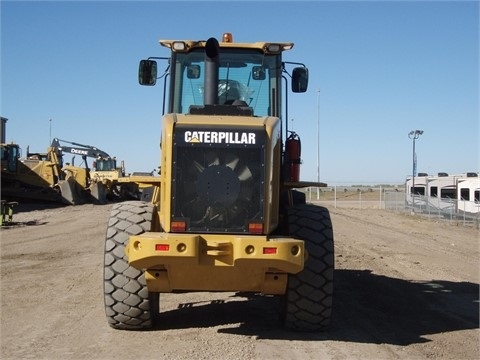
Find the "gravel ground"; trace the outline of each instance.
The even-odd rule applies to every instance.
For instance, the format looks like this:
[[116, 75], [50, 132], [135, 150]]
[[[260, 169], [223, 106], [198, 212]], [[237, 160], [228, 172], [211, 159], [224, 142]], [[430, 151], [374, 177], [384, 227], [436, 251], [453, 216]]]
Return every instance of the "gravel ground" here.
[[103, 250], [106, 227], [111, 205], [84, 205], [72, 207], [51, 207], [40, 210], [19, 205], [15, 216], [16, 226], [1, 229], [1, 359], [34, 359], [265, 359], [476, 359], [480, 358], [479, 303], [479, 231], [473, 227], [457, 226], [409, 215], [401, 215], [375, 209], [330, 209], [334, 228], [336, 260], [333, 325], [329, 331], [320, 333], [292, 333], [281, 328], [277, 313], [278, 298], [229, 293], [161, 294], [160, 325], [152, 331], [135, 332], [114, 330], [106, 324], [103, 300]]

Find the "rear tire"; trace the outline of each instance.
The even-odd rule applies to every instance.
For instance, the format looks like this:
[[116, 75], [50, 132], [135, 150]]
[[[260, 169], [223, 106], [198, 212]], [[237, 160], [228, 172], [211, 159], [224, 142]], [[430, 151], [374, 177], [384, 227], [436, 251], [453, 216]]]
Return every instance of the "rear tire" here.
[[333, 229], [329, 213], [326, 208], [308, 204], [294, 205], [287, 210], [287, 214], [289, 230], [289, 235], [295, 238], [304, 240], [306, 250], [308, 254], [304, 268], [300, 273], [289, 275], [286, 293], [284, 297], [284, 324], [287, 328], [298, 331], [313, 331], [324, 330], [330, 323], [332, 308], [334, 257]]
[[113, 328], [131, 330], [148, 329], [154, 326], [159, 310], [159, 293], [149, 293], [147, 288], [143, 271], [131, 267], [124, 252], [128, 240], [131, 235], [138, 235], [151, 230], [156, 214], [155, 208], [152, 204], [139, 201], [130, 201], [113, 205], [111, 212], [106, 235], [104, 266], [104, 295], [106, 315], [108, 322]]

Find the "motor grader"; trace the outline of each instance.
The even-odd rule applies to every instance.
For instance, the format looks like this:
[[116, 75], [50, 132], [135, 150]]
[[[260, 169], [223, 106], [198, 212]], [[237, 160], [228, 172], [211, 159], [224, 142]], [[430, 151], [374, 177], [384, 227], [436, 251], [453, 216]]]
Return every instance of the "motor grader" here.
[[[213, 37], [207, 40], [160, 40], [160, 44], [170, 50], [170, 57], [154, 57], [139, 61], [139, 81], [141, 85], [155, 85], [157, 80], [163, 78], [164, 86], [163, 102], [166, 109], [162, 118], [160, 183], [152, 183], [150, 194], [139, 201], [129, 201], [113, 205], [106, 233], [104, 260], [104, 297], [107, 321], [113, 328], [130, 330], [154, 328], [161, 319], [159, 301], [161, 293], [198, 292], [234, 292], [281, 296], [279, 313], [284, 326], [292, 330], [305, 331], [323, 330], [329, 325], [332, 307], [334, 259], [332, 223], [327, 209], [307, 203], [304, 193], [296, 189], [308, 186], [327, 186], [322, 184], [299, 181], [300, 145], [298, 136], [289, 131], [287, 121], [288, 83], [290, 79], [292, 93], [307, 91], [308, 69], [302, 64], [282, 61], [283, 52], [291, 49], [294, 43], [284, 42], [235, 43], [231, 34], [225, 33], [220, 42]], [[165, 60], [167, 70], [162, 74], [158, 74], [157, 60]]]

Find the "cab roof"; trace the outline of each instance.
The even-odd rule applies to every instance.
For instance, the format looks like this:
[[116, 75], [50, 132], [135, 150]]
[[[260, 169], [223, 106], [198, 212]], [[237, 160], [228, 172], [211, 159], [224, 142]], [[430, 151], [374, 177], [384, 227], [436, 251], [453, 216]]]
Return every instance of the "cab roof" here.
[[[243, 43], [239, 43], [233, 42], [233, 39], [230, 33], [225, 33], [219, 43], [220, 48], [233, 48], [256, 49], [268, 54], [277, 54], [283, 51], [293, 49], [294, 43], [288, 42], [265, 42]], [[206, 40], [160, 40], [159, 42], [162, 46], [170, 48], [174, 52], [188, 52], [195, 48], [204, 48], [206, 44]]]

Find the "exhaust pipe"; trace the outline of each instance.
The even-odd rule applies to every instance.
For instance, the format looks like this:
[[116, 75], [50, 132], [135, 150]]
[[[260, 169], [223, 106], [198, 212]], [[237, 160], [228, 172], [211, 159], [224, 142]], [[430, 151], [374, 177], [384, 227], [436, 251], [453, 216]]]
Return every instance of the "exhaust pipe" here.
[[219, 66], [219, 44], [217, 40], [212, 37], [207, 40], [205, 47], [205, 69], [204, 92], [204, 105], [214, 105], [218, 104], [218, 88]]

